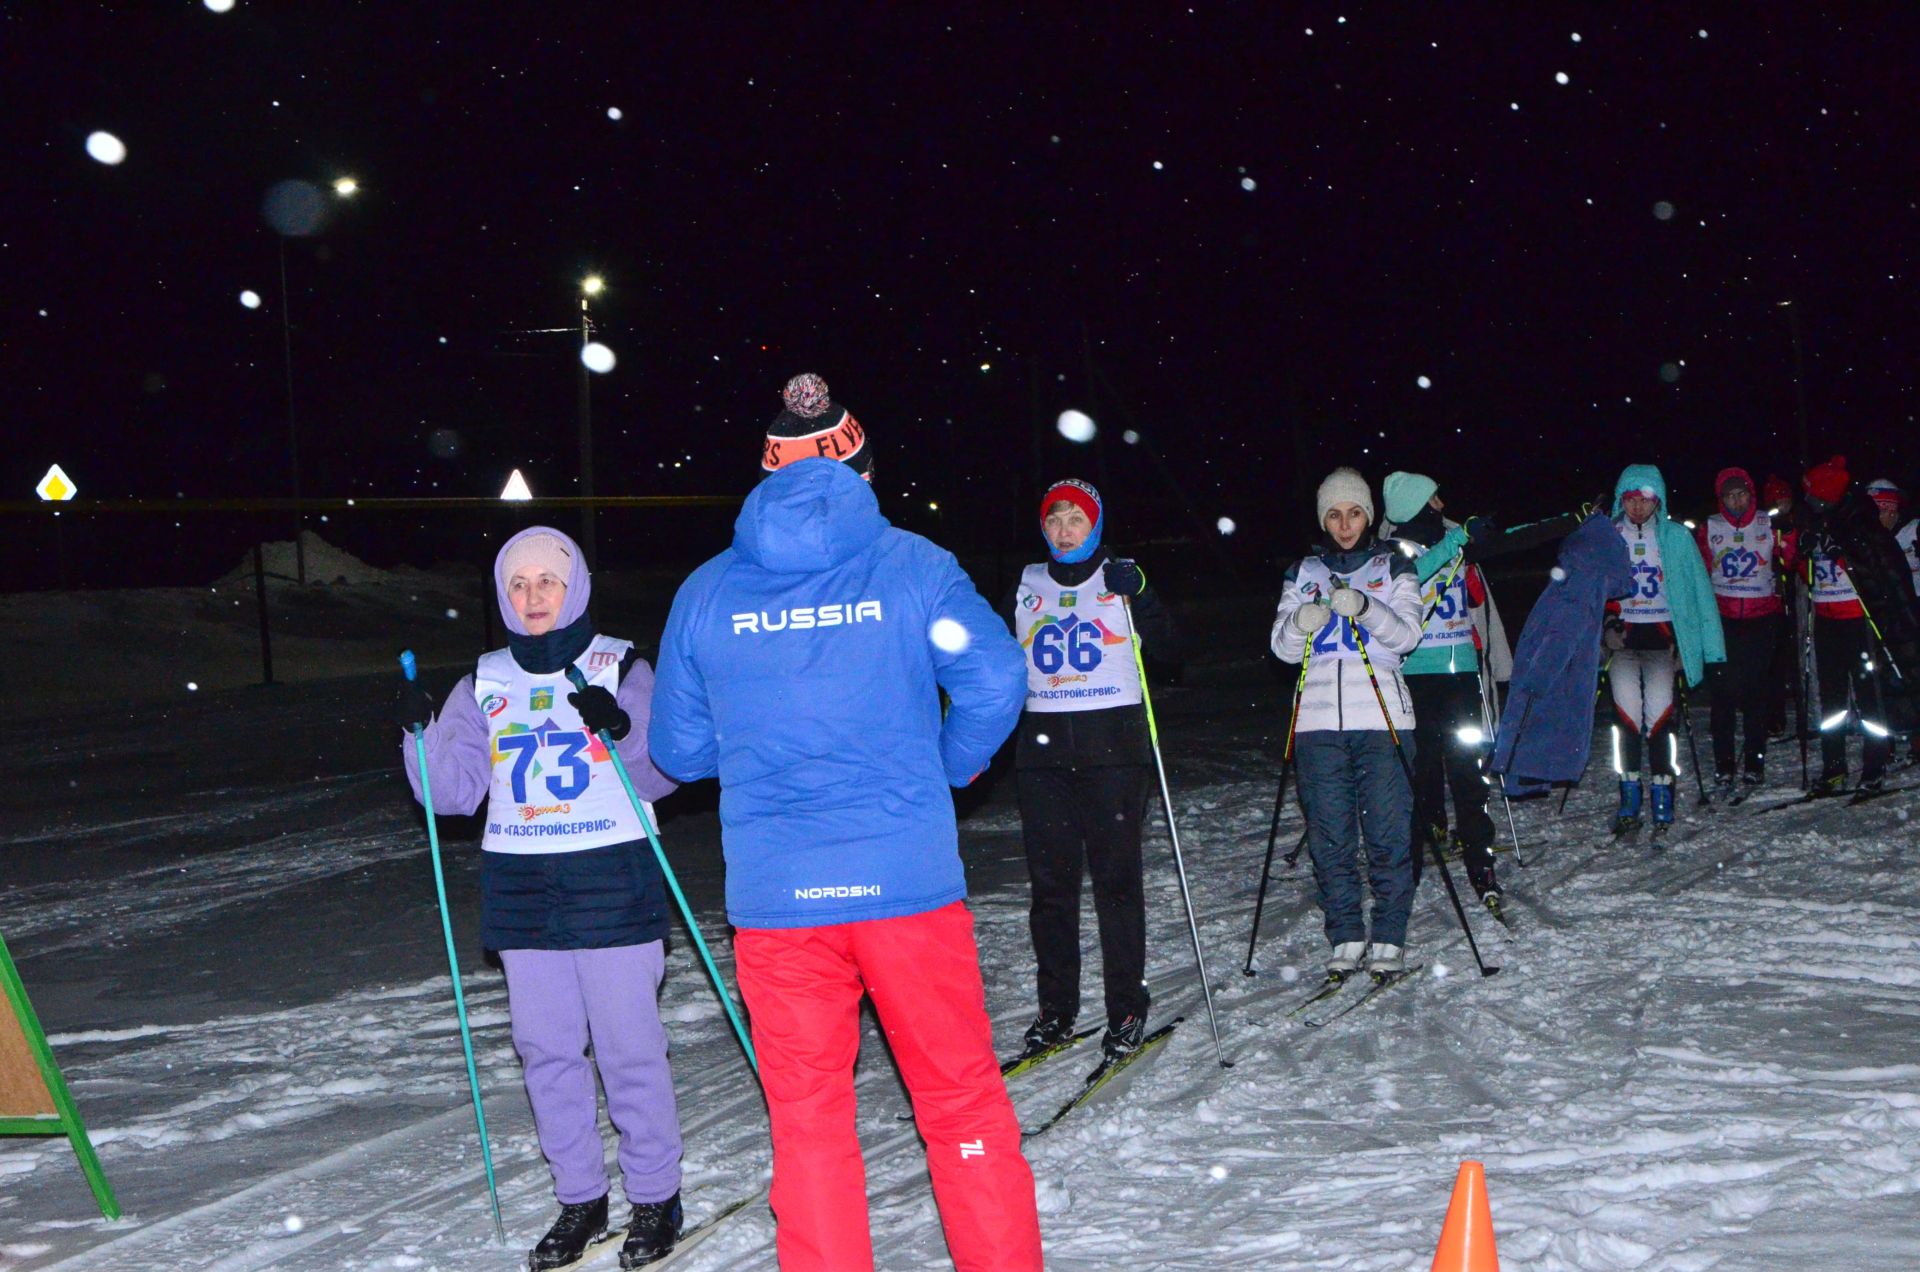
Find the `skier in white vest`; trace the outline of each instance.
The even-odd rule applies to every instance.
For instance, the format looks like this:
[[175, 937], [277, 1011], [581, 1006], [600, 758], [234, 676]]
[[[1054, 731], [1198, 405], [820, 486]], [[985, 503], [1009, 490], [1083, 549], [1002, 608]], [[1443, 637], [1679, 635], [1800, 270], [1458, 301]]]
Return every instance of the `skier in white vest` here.
[[[658, 997], [668, 925], [663, 877], [599, 733], [609, 735], [642, 799], [657, 800], [676, 788], [650, 761], [647, 742], [654, 676], [631, 642], [597, 634], [587, 610], [591, 579], [577, 544], [559, 530], [533, 526], [503, 544], [493, 569], [509, 647], [484, 654], [439, 709], [416, 681], [403, 681], [394, 719], [407, 731], [422, 724], [436, 812], [465, 815], [487, 807], [481, 857], [481, 942], [500, 954], [506, 975], [512, 1039], [520, 1056], [540, 1147], [551, 1169], [561, 1215], [528, 1256], [531, 1272], [567, 1267], [608, 1230], [609, 1183], [599, 1125], [596, 1074], [619, 1139], [618, 1158], [631, 1211], [619, 1265], [636, 1269], [666, 1257], [681, 1234], [681, 1137]], [[417, 799], [422, 788], [412, 741], [401, 752]], [[587, 688], [575, 692], [566, 675], [571, 667], [585, 675]]]
[[[1757, 508], [1755, 483], [1746, 469], [1731, 466], [1717, 474], [1715, 487], [1719, 508], [1695, 532], [1719, 612], [1727, 659], [1710, 674], [1712, 741], [1716, 789], [1723, 797], [1734, 798], [1738, 784], [1750, 789], [1763, 783], [1765, 747], [1774, 686], [1770, 668], [1781, 637], [1784, 609], [1778, 584], [1778, 563], [1791, 555], [1768, 512]], [[1739, 748], [1740, 767], [1736, 774], [1736, 722], [1744, 725], [1744, 747]]]
[[[1412, 899], [1413, 792], [1408, 772], [1414, 746], [1412, 702], [1400, 664], [1421, 642], [1422, 603], [1413, 560], [1375, 539], [1373, 496], [1364, 476], [1344, 466], [1326, 477], [1316, 492], [1316, 516], [1325, 538], [1320, 546], [1286, 573], [1269, 647], [1285, 663], [1308, 659], [1295, 740], [1296, 773], [1327, 939], [1333, 949], [1327, 964], [1329, 979], [1342, 980], [1365, 964], [1376, 975], [1405, 971], [1405, 944]], [[1371, 931], [1364, 914], [1357, 856], [1365, 839], [1373, 901]]]
[[1152, 778], [1152, 757], [1135, 644], [1164, 660], [1176, 658], [1174, 622], [1135, 562], [1114, 557], [1103, 542], [1104, 506], [1096, 489], [1071, 478], [1052, 485], [1040, 503], [1040, 526], [1051, 560], [1028, 565], [1003, 607], [1026, 656], [1027, 695], [1018, 730], [1016, 761], [1023, 837], [1032, 886], [1029, 923], [1038, 969], [1038, 1014], [1023, 1038], [1023, 1057], [1047, 1052], [1071, 1038], [1080, 1000], [1080, 891], [1083, 874], [1091, 876], [1102, 958], [1107, 1057], [1118, 1058], [1142, 1044], [1149, 1001], [1144, 975], [1145, 954], [1142, 837]]

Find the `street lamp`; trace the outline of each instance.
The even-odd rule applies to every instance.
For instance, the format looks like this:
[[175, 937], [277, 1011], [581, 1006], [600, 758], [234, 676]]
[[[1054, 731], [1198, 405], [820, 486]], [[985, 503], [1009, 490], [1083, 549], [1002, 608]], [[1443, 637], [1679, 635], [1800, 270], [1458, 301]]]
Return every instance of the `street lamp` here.
[[[594, 497], [591, 404], [591, 369], [584, 355], [593, 338], [590, 301], [604, 292], [606, 284], [601, 276], [594, 274], [584, 278], [580, 285], [580, 325], [582, 358], [579, 367], [578, 401], [580, 464], [580, 494], [589, 501]], [[590, 501], [583, 505], [581, 546], [590, 569], [597, 565], [595, 533], [595, 510]]]
[[[301, 470], [299, 462], [291, 340], [290, 306], [286, 264], [286, 249], [287, 233], [282, 229], [278, 234], [279, 274], [283, 336], [283, 361], [287, 400], [288, 447], [294, 498], [296, 502], [294, 538], [297, 582], [303, 586], [306, 581], [303, 537], [305, 513], [297, 506], [302, 494]], [[338, 198], [351, 198], [359, 189], [357, 181], [351, 177], [340, 177], [334, 181], [332, 187]]]

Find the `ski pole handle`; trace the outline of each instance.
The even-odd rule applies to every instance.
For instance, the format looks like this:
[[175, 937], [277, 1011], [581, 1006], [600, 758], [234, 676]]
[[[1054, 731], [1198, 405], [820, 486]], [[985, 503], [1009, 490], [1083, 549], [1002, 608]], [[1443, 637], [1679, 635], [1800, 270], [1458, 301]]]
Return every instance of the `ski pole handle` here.
[[401, 652], [398, 658], [405, 679], [411, 682], [416, 679], [417, 669], [417, 663], [414, 653], [409, 649]]

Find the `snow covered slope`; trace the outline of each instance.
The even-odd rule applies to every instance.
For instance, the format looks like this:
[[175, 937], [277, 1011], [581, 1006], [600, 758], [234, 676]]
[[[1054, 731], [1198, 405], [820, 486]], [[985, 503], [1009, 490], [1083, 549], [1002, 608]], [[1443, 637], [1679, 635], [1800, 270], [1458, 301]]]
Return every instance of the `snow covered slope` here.
[[[1287, 1268], [1379, 1272], [1427, 1266], [1458, 1161], [1484, 1160], [1505, 1267], [1538, 1271], [1920, 1268], [1919, 899], [1909, 792], [1851, 809], [1829, 803], [1775, 813], [1682, 805], [1679, 841], [1663, 855], [1604, 837], [1613, 798], [1597, 769], [1560, 818], [1547, 801], [1518, 809], [1528, 867], [1501, 856], [1516, 932], [1470, 913], [1496, 978], [1478, 977], [1431, 869], [1414, 912], [1413, 951], [1430, 972], [1324, 1031], [1282, 1019], [1316, 979], [1323, 947], [1305, 868], [1274, 878], [1256, 978], [1239, 974], [1272, 800], [1278, 691], [1253, 664], [1206, 669], [1192, 685], [1158, 694], [1188, 861], [1232, 1070], [1216, 1066], [1164, 834], [1149, 846], [1150, 964], [1157, 1016], [1187, 1015], [1171, 1046], [1119, 1099], [1085, 1109], [1030, 1144], [1051, 1268]], [[511, 1248], [493, 1245], [420, 828], [397, 774], [385, 678], [208, 694], [166, 713], [95, 706], [0, 740], [27, 796], [0, 836], [0, 918], [129, 1216], [101, 1223], [63, 1141], [0, 1140], [0, 1269], [513, 1269], [551, 1217], [551, 1199], [505, 1024], [504, 985], [474, 947], [471, 828], [449, 826], [449, 863]], [[687, 946], [672, 950], [665, 998], [686, 1132], [689, 1221], [761, 1185], [769, 1159], [761, 1099]], [[890, 1270], [947, 1266], [905, 1099], [872, 1024], [860, 1071], [878, 1259]], [[1010, 781], [962, 823], [993, 1012], [1008, 1048], [1031, 1012], [1024, 878]], [[668, 821], [667, 840], [728, 972], [713, 816], [696, 810]], [[772, 1269], [771, 1217], [751, 1208], [675, 1267]], [[1031, 1123], [1065, 1096], [1090, 1058], [1072, 1057], [1015, 1081], [1014, 1100]]]

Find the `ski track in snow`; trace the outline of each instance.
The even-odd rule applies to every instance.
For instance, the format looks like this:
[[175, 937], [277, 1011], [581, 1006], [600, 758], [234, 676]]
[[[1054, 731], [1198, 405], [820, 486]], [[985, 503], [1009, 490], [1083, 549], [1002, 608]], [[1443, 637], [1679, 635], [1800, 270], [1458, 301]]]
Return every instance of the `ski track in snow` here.
[[[1920, 1059], [1912, 1047], [1920, 971], [1920, 890], [1908, 859], [1915, 795], [1771, 815], [1682, 803], [1682, 829], [1700, 833], [1662, 853], [1605, 837], [1613, 796], [1598, 765], [1558, 818], [1549, 799], [1516, 807], [1529, 867], [1500, 856], [1515, 934], [1468, 904], [1482, 953], [1503, 972], [1480, 978], [1432, 867], [1417, 900], [1411, 946], [1429, 974], [1321, 1032], [1282, 1019], [1317, 981], [1324, 948], [1305, 861], [1291, 873], [1276, 859], [1255, 978], [1239, 973], [1273, 800], [1272, 722], [1228, 701], [1245, 692], [1198, 688], [1164, 694], [1173, 786], [1231, 1071], [1217, 1067], [1163, 826], [1149, 840], [1150, 969], [1157, 1016], [1188, 1019], [1125, 1094], [1079, 1111], [1029, 1145], [1051, 1269], [1271, 1267], [1396, 1272], [1429, 1262], [1458, 1162], [1485, 1162], [1504, 1266], [1542, 1272], [1846, 1267], [1861, 1272], [1920, 1267]], [[128, 1018], [54, 1033], [52, 1039], [129, 1216], [118, 1225], [87, 1218], [88, 1198], [64, 1141], [0, 1140], [0, 1269], [517, 1269], [553, 1213], [495, 972], [468, 963], [467, 989], [510, 1246], [494, 1245], [445, 975], [343, 994], [306, 1006], [162, 1026]], [[367, 786], [369, 806], [303, 841], [305, 788], [229, 791], [221, 816], [261, 823], [258, 841], [179, 865], [14, 888], [0, 898], [0, 923], [19, 957], [67, 949], [108, 925], [122, 940], [249, 908], [277, 890], [422, 850], [392, 786]], [[764, 1184], [770, 1159], [761, 1097], [687, 943], [675, 943], [663, 997], [685, 1132], [688, 1224]], [[870, 1015], [859, 1079], [877, 1262], [886, 1269], [949, 1266], [906, 1101]], [[1031, 1010], [1024, 887], [998, 887], [973, 899], [998, 1042], [1011, 1049]], [[756, 1206], [673, 1266], [686, 1272], [774, 1268], [772, 1216]], [[1013, 1098], [1030, 1124], [1068, 1094], [1091, 1061], [1076, 1054], [1014, 1081]], [[106, 809], [77, 821], [92, 842], [139, 840], [156, 820]], [[978, 843], [1017, 829], [1009, 783], [965, 824]], [[1099, 1010], [1090, 900], [1084, 921], [1088, 1023]], [[724, 926], [710, 914], [716, 955], [732, 979]], [[1291, 806], [1279, 830], [1284, 851], [1300, 832]], [[614, 1268], [611, 1248], [585, 1267]]]

